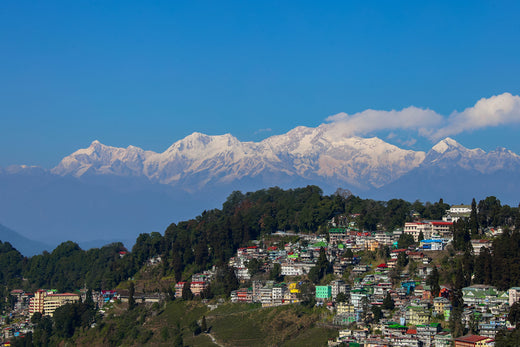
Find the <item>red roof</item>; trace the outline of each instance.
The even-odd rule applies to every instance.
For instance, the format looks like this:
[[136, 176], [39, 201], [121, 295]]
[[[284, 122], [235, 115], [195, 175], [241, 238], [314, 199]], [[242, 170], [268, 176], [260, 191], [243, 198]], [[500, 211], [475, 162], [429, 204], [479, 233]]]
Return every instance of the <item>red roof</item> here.
[[415, 329], [411, 329], [411, 328], [407, 330], [406, 334], [417, 334], [417, 330]]
[[432, 225], [453, 225], [453, 223], [451, 222], [431, 222]]
[[387, 268], [388, 266], [384, 263], [379, 264], [377, 267], [380, 268]]
[[494, 341], [494, 340], [488, 337], [476, 335], [467, 335], [469, 336], [458, 337], [460, 338], [455, 338], [455, 341], [464, 342], [477, 342], [489, 339], [490, 341]]

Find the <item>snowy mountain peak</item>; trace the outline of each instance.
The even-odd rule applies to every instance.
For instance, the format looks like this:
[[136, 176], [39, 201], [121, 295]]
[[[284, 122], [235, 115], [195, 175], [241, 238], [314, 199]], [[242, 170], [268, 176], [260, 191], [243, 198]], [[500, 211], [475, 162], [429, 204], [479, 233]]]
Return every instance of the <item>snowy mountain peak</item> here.
[[81, 149], [64, 158], [52, 173], [80, 177], [84, 175], [109, 175], [143, 177], [153, 182], [176, 186], [189, 191], [196, 191], [215, 184], [226, 184], [243, 180], [258, 182], [259, 186], [278, 185], [283, 181], [290, 182], [300, 181], [309, 183], [340, 186], [344, 185], [361, 188], [382, 187], [418, 167], [458, 167], [485, 173], [520, 165], [520, 157], [504, 148], [487, 153], [480, 149], [467, 149], [451, 138], [445, 138], [434, 146], [428, 153], [402, 149], [376, 137], [368, 138], [343, 136], [328, 125], [315, 128], [300, 126], [284, 134], [270, 137], [260, 142], [242, 142], [230, 134], [211, 135], [195, 132], [174, 143], [163, 153], [157, 153], [132, 146], [125, 148], [106, 146], [96, 140], [87, 148]]
[[454, 149], [465, 149], [465, 148], [452, 138], [446, 137], [446, 138], [437, 143], [436, 145], [432, 147], [432, 150], [439, 153], [444, 153], [449, 150]]

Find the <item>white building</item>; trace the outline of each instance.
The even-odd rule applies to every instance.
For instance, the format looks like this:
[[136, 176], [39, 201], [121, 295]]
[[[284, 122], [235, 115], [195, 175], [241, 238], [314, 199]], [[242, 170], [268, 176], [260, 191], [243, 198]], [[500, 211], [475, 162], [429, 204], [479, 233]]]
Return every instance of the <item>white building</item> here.
[[413, 236], [415, 242], [418, 242], [419, 236], [422, 231], [424, 239], [429, 239], [435, 236], [439, 236], [446, 237], [451, 234], [451, 228], [453, 224], [452, 222], [438, 221], [424, 221], [420, 222], [409, 222], [405, 223], [404, 232], [405, 234], [409, 234]]

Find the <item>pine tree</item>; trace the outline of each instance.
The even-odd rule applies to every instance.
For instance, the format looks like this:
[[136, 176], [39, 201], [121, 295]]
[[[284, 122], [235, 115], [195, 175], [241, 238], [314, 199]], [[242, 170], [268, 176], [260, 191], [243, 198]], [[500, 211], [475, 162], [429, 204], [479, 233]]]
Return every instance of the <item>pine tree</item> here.
[[471, 234], [474, 235], [478, 235], [479, 233], [479, 228], [477, 210], [477, 205], [474, 197], [472, 200], [471, 207], [471, 211], [469, 221]]
[[439, 277], [439, 273], [437, 269], [437, 267], [433, 267], [433, 269], [426, 281], [427, 285], [431, 286], [431, 291], [433, 296], [436, 297], [438, 296], [440, 292]]
[[395, 303], [393, 299], [391, 297], [390, 292], [387, 292], [382, 304], [382, 308], [388, 310], [393, 310], [395, 307]]
[[191, 284], [190, 282], [186, 282], [183, 287], [182, 292], [182, 299], [185, 300], [192, 300], [193, 298], [193, 294], [191, 291]]
[[128, 310], [132, 310], [135, 308], [136, 304], [135, 297], [134, 299], [135, 290], [135, 286], [133, 282], [130, 282], [129, 296], [128, 301]]
[[202, 332], [206, 333], [208, 329], [207, 326], [206, 317], [203, 315], [201, 323], [201, 328]]

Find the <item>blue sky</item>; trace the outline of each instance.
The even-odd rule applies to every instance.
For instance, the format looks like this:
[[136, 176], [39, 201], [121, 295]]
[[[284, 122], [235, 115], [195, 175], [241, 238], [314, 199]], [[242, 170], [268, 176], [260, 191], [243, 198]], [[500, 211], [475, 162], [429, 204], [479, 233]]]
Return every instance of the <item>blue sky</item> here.
[[[378, 1], [371, 4], [361, 1], [318, 2], [314, 1], [43, 1], [3, 0], [0, 4], [0, 166], [28, 164], [52, 167], [63, 157], [97, 139], [108, 145], [126, 147], [130, 144], [154, 151], [163, 151], [174, 142], [196, 131], [212, 135], [230, 133], [244, 141], [257, 141], [272, 135], [284, 133], [299, 125], [316, 127], [333, 115], [344, 112], [342, 120], [366, 117], [368, 109], [390, 111], [414, 106], [422, 110], [431, 110], [438, 119], [425, 132], [421, 124], [411, 128], [399, 125], [367, 130], [359, 136], [378, 136], [392, 143], [414, 149], [428, 150], [438, 138], [434, 134], [447, 134], [468, 147], [480, 147], [488, 151], [502, 145], [520, 154], [520, 112], [519, 108], [520, 82], [520, 5], [513, 1], [400, 1]], [[484, 122], [478, 127], [461, 125], [460, 122], [475, 122], [476, 118], [466, 117], [465, 111], [482, 99], [504, 94], [510, 108], [498, 122]], [[400, 113], [387, 112], [380, 117], [399, 117]], [[456, 133], [444, 129], [458, 123]], [[475, 112], [480, 117], [494, 117], [490, 114]]]

